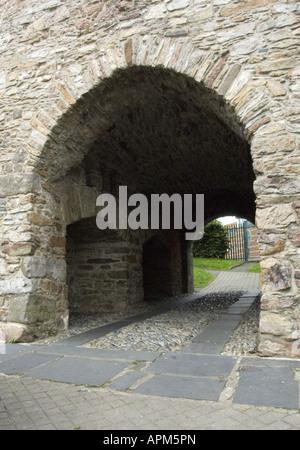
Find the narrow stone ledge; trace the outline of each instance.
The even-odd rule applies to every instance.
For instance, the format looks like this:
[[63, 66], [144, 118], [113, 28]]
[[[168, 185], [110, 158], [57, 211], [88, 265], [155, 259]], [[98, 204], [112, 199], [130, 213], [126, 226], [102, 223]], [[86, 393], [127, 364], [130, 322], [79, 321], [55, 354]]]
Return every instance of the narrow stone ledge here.
[[165, 37], [172, 37], [174, 38], [179, 37], [183, 37], [188, 35], [187, 31], [185, 30], [173, 30], [175, 31], [170, 30], [165, 33]]

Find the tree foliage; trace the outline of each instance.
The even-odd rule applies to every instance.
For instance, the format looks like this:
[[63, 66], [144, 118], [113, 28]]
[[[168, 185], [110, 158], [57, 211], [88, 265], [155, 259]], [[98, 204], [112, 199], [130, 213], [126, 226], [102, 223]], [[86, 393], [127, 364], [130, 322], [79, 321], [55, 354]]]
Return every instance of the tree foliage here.
[[230, 244], [228, 237], [227, 232], [223, 225], [219, 221], [215, 220], [205, 226], [204, 230], [204, 234], [202, 238], [194, 243], [193, 250], [193, 257], [214, 258], [225, 258], [225, 255]]

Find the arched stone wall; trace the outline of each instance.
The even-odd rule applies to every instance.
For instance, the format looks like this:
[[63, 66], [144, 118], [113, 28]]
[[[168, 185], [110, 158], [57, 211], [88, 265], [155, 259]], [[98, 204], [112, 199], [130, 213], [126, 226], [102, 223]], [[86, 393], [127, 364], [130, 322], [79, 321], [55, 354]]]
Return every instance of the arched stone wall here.
[[[127, 74], [138, 74], [141, 67], [147, 68], [147, 82], [157, 75], [176, 93], [201, 91], [200, 113], [207, 112], [229, 130], [241, 146], [250, 146], [255, 177], [254, 190], [256, 197], [256, 222], [260, 235], [262, 278], [262, 306], [260, 326], [260, 351], [266, 355], [299, 356], [299, 142], [297, 93], [299, 78], [298, 44], [294, 32], [297, 27], [297, 2], [284, 3], [272, 0], [250, 0], [233, 4], [226, 1], [184, 0], [158, 1], [151, 5], [146, 1], [99, 2], [75, 1], [15, 1], [3, 1], [1, 8], [0, 97], [4, 105], [0, 118], [2, 137], [0, 218], [1, 222], [0, 303], [2, 322], [8, 336], [25, 338], [26, 331], [42, 334], [67, 323], [67, 308], [65, 250], [67, 225], [95, 214], [95, 200], [98, 192], [93, 184], [86, 184], [82, 162], [95, 143], [95, 138], [110, 125], [110, 117], [116, 116], [118, 107], [115, 89], [120, 68]], [[133, 106], [139, 107], [141, 98], [134, 90], [134, 75], [125, 86], [129, 94], [131, 85]], [[120, 104], [122, 113], [132, 107], [128, 99]], [[239, 213], [244, 202], [242, 198], [231, 203], [239, 206]], [[221, 196], [219, 191], [208, 203], [213, 204]], [[194, 97], [189, 104], [198, 107]], [[212, 207], [211, 218], [217, 212]]]

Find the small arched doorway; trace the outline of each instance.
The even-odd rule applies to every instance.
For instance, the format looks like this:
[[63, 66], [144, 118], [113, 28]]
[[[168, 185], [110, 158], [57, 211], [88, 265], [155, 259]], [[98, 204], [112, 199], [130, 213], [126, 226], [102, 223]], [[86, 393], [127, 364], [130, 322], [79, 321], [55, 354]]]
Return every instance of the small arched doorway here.
[[144, 298], [146, 301], [168, 296], [172, 295], [172, 266], [171, 252], [158, 236], [154, 236], [147, 241], [143, 246], [143, 282]]

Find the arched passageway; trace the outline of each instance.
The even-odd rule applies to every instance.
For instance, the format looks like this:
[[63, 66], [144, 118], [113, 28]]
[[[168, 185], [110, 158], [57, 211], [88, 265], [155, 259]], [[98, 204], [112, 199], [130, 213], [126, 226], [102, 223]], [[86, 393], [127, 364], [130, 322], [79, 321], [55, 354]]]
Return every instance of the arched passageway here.
[[[226, 214], [240, 215], [253, 221], [255, 215], [254, 174], [249, 144], [244, 136], [243, 128], [225, 102], [212, 91], [185, 75], [161, 68], [133, 66], [116, 72], [85, 95], [60, 118], [37, 163], [37, 170], [45, 175], [48, 181], [43, 193], [56, 220], [42, 239], [41, 249], [47, 251], [47, 258], [57, 259], [58, 254], [63, 256], [63, 249], [58, 250], [57, 245], [63, 246], [63, 241], [50, 236], [64, 235], [66, 240], [66, 281], [68, 294], [57, 303], [57, 308], [42, 325], [38, 334], [55, 330], [63, 317], [65, 324], [70, 311], [91, 312], [105, 310], [125, 310], [149, 296], [176, 295], [193, 291], [192, 244], [184, 239], [184, 230], [155, 230], [157, 236], [153, 238], [153, 229], [124, 230], [99, 230], [96, 225], [96, 197], [104, 192], [114, 195], [118, 204], [118, 188], [126, 185], [128, 194], [141, 193], [149, 200], [152, 194], [205, 194], [205, 221]], [[44, 292], [41, 296], [48, 300], [50, 294]], [[54, 243], [49, 250], [49, 237]]]
[[254, 175], [249, 144], [243, 135], [243, 127], [225, 102], [212, 91], [187, 76], [161, 68], [136, 66], [116, 71], [111, 77], [80, 99], [63, 117], [53, 132], [56, 137], [55, 141], [50, 141], [39, 159], [38, 168], [45, 171], [50, 179], [57, 181], [69, 176], [76, 166], [77, 174], [76, 184], [83, 184], [100, 192], [117, 193], [117, 186], [127, 185], [129, 194], [137, 192], [148, 195], [154, 193], [201, 193], [206, 195], [206, 219], [233, 213], [254, 220], [255, 210], [253, 187]]
[[[118, 199], [119, 186], [127, 186], [128, 194], [142, 193], [150, 200], [152, 194], [205, 194], [205, 220], [224, 214], [241, 214], [253, 220], [255, 212], [255, 199], [253, 191], [254, 176], [249, 144], [243, 136], [243, 129], [231, 113], [226, 110], [225, 104], [210, 91], [186, 76], [162, 68], [132, 67], [117, 72], [101, 86], [86, 95], [69, 113], [76, 125], [76, 130], [68, 116], [62, 118], [59, 130], [63, 129], [68, 138], [68, 147], [73, 149], [66, 154], [59, 153], [56, 146], [50, 146], [44, 156], [48, 160], [49, 154], [53, 154], [53, 165], [47, 166], [48, 176], [67, 201], [64, 206], [67, 224], [67, 276], [69, 311], [89, 312], [107, 310], [123, 310], [144, 299], [168, 296], [193, 291], [191, 245], [184, 239], [184, 233], [176, 230], [164, 230], [152, 237], [152, 230], [99, 230], [96, 225], [95, 210], [86, 212], [82, 192], [95, 201], [96, 195], [103, 192], [112, 194]], [[92, 120], [93, 134], [76, 151], [72, 142], [82, 136], [82, 129], [90, 124]], [[43, 156], [40, 160], [40, 168], [45, 170]]]

